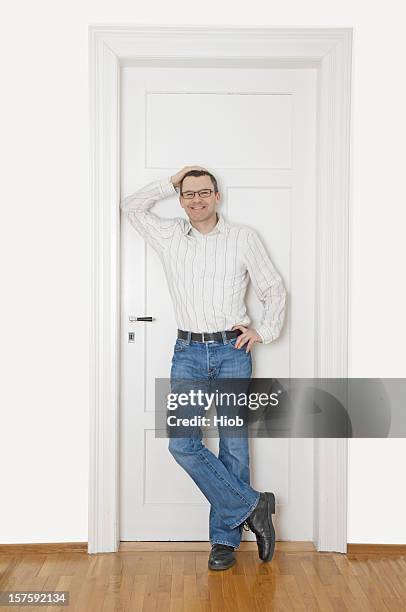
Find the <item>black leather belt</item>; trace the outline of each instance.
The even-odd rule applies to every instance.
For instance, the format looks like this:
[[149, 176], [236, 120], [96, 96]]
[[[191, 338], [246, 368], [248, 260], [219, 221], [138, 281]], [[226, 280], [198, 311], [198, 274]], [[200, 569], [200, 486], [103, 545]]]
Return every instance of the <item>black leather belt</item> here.
[[[222, 332], [199, 333], [191, 332], [191, 341], [205, 342], [216, 341], [218, 342], [223, 340]], [[225, 331], [226, 338], [229, 339], [234, 338], [238, 336], [244, 332], [238, 329], [231, 331], [232, 330]], [[188, 339], [188, 332], [183, 330], [178, 329], [178, 333], [177, 337], [183, 339]]]

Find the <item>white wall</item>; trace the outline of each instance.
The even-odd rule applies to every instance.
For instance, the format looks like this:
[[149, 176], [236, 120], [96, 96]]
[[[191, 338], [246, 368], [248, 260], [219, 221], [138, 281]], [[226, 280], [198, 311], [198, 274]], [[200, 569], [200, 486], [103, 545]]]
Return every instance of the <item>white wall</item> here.
[[[406, 137], [404, 60], [406, 49], [401, 2], [371, 0], [368, 4], [351, 0], [259, 1], [238, 4], [235, 0], [193, 3], [188, 0], [168, 2], [71, 0], [33, 2], [3, 0], [1, 12], [1, 177], [2, 213], [1, 234], [2, 265], [1, 373], [0, 397], [4, 427], [1, 447], [2, 491], [0, 543], [87, 541], [89, 316], [90, 306], [90, 212], [88, 178], [88, 25], [106, 23], [195, 24], [354, 27], [353, 140], [351, 311], [351, 376], [404, 377], [406, 334], [404, 315], [406, 242], [404, 238], [405, 216], [404, 156]], [[349, 542], [406, 543], [405, 487], [406, 446], [402, 440], [352, 440], [350, 444]]]

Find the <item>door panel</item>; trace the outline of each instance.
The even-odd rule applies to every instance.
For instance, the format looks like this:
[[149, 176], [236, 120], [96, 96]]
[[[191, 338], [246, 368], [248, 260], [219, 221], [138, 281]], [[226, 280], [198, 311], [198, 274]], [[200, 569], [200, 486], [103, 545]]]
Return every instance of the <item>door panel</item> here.
[[[210, 168], [219, 180], [222, 201], [220, 209], [229, 221], [250, 226], [258, 232], [288, 291], [288, 306], [284, 328], [277, 342], [266, 345], [255, 344], [253, 352], [253, 377], [312, 377], [314, 372], [315, 216], [316, 90], [317, 74], [316, 70], [157, 68], [126, 67], [122, 69], [122, 198], [150, 181], [172, 175], [185, 165], [197, 164]], [[157, 254], [126, 220], [122, 221], [122, 330], [120, 451], [121, 457], [121, 540], [207, 540], [209, 504], [190, 478], [168, 453], [166, 439], [154, 437], [154, 400], [155, 378], [168, 378], [177, 328], [164, 272]], [[287, 439], [251, 439], [251, 473], [253, 486], [260, 490], [274, 490], [277, 498], [276, 530], [279, 540], [311, 540], [313, 520], [313, 440]], [[157, 203], [153, 212], [164, 217], [184, 216], [177, 196], [173, 196]], [[260, 321], [261, 307], [250, 285], [247, 292], [248, 310], [254, 324]], [[128, 323], [129, 315], [155, 317], [151, 323]], [[216, 452], [219, 440], [209, 439], [206, 445]], [[127, 343], [128, 331], [135, 331], [135, 343]], [[254, 539], [253, 534], [243, 532], [246, 538]]]

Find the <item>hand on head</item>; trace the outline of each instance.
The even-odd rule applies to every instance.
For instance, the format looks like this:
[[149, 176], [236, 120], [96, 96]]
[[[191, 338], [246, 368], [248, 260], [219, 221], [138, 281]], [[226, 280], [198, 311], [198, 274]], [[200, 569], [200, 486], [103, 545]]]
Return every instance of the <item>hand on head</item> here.
[[192, 170], [197, 170], [206, 171], [207, 173], [207, 169], [203, 167], [199, 166], [186, 166], [179, 171], [179, 172], [172, 176], [171, 177], [171, 181], [173, 184], [175, 188], [179, 187], [180, 183], [187, 172], [191, 171]]

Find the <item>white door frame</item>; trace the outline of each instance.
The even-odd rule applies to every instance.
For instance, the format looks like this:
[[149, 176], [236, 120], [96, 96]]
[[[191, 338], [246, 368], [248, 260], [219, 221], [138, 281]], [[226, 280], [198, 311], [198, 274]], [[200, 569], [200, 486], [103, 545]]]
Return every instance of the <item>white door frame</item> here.
[[[316, 318], [315, 372], [317, 377], [346, 377], [348, 373], [348, 301], [350, 141], [350, 109], [352, 29], [195, 26], [94, 25], [89, 27], [90, 144], [90, 186], [92, 210], [91, 237], [92, 258], [91, 267], [90, 392], [90, 441], [88, 539], [88, 553], [115, 552], [119, 550], [119, 473], [120, 271], [120, 66], [127, 65], [227, 66], [292, 68], [316, 68], [318, 72], [318, 125]], [[347, 552], [347, 439], [315, 439], [314, 541], [317, 550]]]

